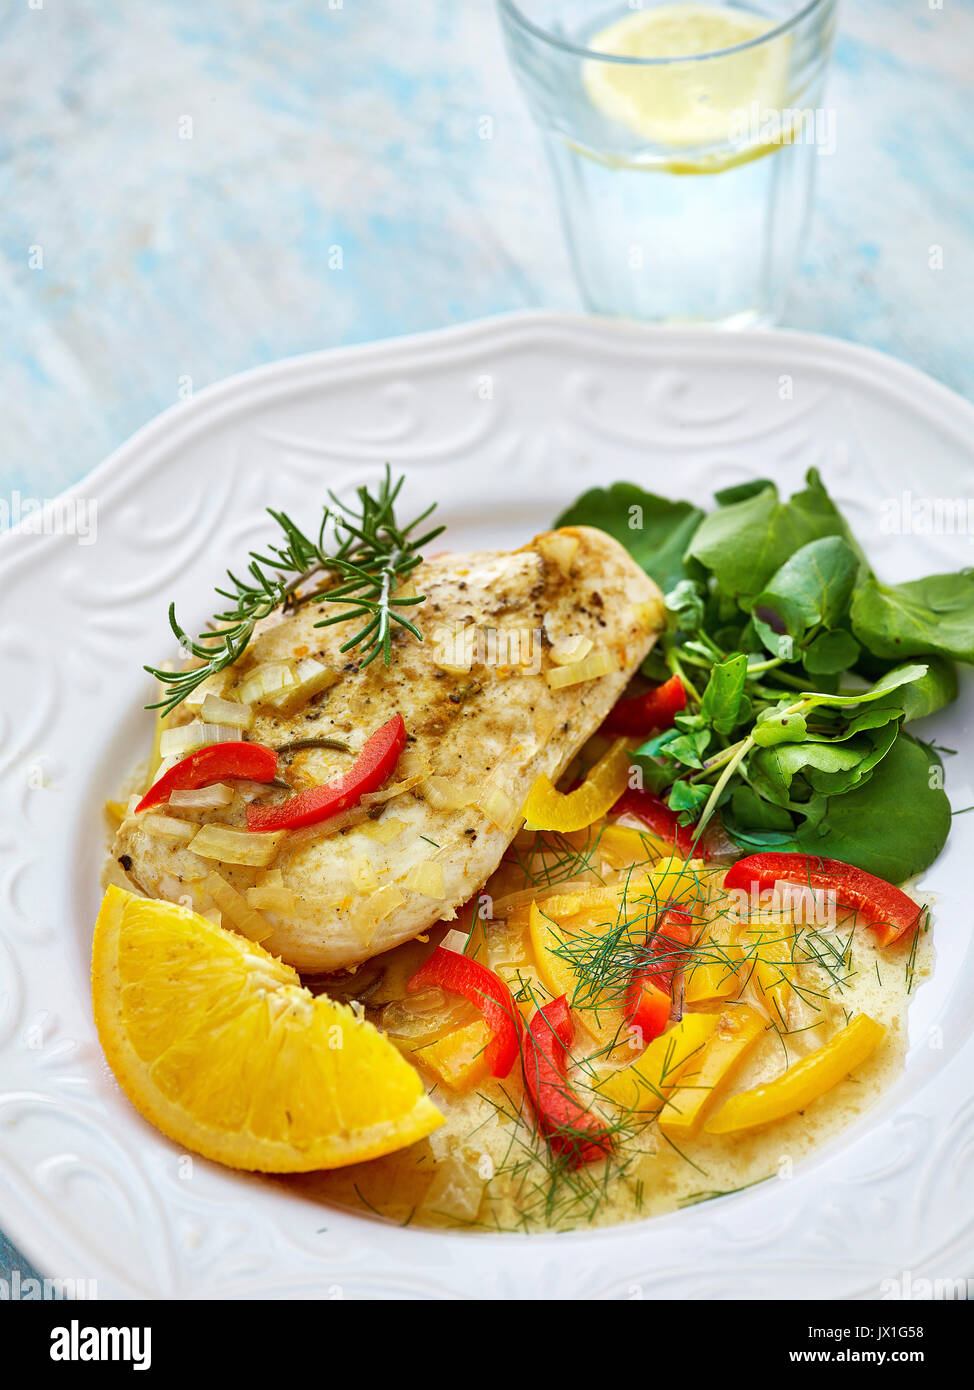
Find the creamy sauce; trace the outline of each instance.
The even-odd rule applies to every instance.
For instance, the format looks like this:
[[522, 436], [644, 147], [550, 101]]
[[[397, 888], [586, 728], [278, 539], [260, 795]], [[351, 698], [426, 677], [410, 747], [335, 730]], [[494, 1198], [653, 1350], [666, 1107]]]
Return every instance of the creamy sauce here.
[[[626, 1114], [592, 1092], [593, 1082], [606, 1071], [605, 1048], [586, 1033], [586, 1010], [576, 1010], [575, 1064], [569, 1076], [581, 1099], [617, 1127], [611, 1158], [574, 1169], [553, 1158], [536, 1128], [517, 1065], [506, 1079], [484, 1079], [466, 1094], [449, 1091], [423, 1064], [423, 1044], [480, 1017], [472, 1005], [453, 996], [442, 997], [431, 1018], [422, 1015], [405, 984], [449, 927], [442, 923], [427, 936], [385, 953], [344, 976], [304, 980], [313, 990], [360, 1003], [368, 1018], [385, 1031], [425, 1076], [446, 1122], [423, 1142], [381, 1159], [335, 1171], [263, 1179], [317, 1201], [404, 1224], [495, 1231], [563, 1230], [614, 1225], [665, 1213], [773, 1178], [790, 1178], [796, 1165], [873, 1107], [901, 1072], [906, 1049], [908, 1000], [934, 967], [930, 927], [887, 949], [878, 949], [868, 928], [840, 910], [839, 922], [815, 932], [813, 952], [830, 964], [828, 970], [806, 959], [808, 946], [796, 953], [801, 962], [790, 975], [796, 987], [785, 1020], [777, 1019], [745, 968], [737, 998], [768, 1017], [768, 1030], [727, 1089], [727, 1096], [767, 1082], [821, 1045], [856, 1014], [867, 1013], [888, 1030], [880, 1047], [862, 1066], [799, 1114], [738, 1136], [698, 1136], [675, 1147], [661, 1132], [654, 1116]], [[538, 1004], [552, 997], [539, 976], [527, 925], [527, 907], [517, 906], [505, 918], [483, 924], [478, 956], [511, 985], [527, 1021]], [[735, 924], [739, 934], [759, 927], [773, 940], [804, 939], [791, 912], [766, 912]], [[694, 915], [720, 920], [726, 910], [719, 870], [702, 876], [710, 906], [695, 905]], [[523, 884], [507, 862], [486, 885], [497, 899]], [[603, 861], [599, 874], [584, 868], [580, 877], [592, 883], [622, 881], [627, 869], [608, 870]], [[102, 880], [132, 888], [109, 853]], [[640, 1056], [622, 1046], [612, 1051], [609, 1066], [622, 1065]], [[684, 1011], [714, 1013], [732, 1003], [688, 1005]], [[126, 790], [141, 789], [142, 778], [133, 776]]]
[[[537, 1135], [516, 1069], [503, 1081], [489, 1079], [464, 1096], [436, 1086], [431, 1093], [446, 1117], [445, 1124], [419, 1145], [382, 1159], [343, 1170], [283, 1180], [307, 1196], [402, 1223], [508, 1231], [609, 1226], [661, 1214], [772, 1178], [790, 1178], [796, 1165], [870, 1109], [900, 1074], [906, 1049], [906, 1015], [910, 995], [932, 971], [933, 953], [930, 931], [880, 951], [865, 925], [848, 919], [816, 939], [819, 952], [830, 939], [840, 956], [849, 944], [845, 964], [836, 972], [807, 963], [799, 968], [798, 993], [789, 1016], [790, 1032], [771, 1027], [727, 1090], [728, 1095], [765, 1083], [820, 1045], [855, 1014], [865, 1012], [888, 1029], [884, 1041], [869, 1060], [801, 1113], [739, 1136], [700, 1136], [672, 1147], [653, 1119], [632, 1117], [618, 1132], [612, 1158], [571, 1171], [553, 1162], [542, 1139]], [[590, 1068], [583, 1064], [571, 1073], [578, 1093], [587, 1100]], [[476, 1015], [460, 1004], [449, 1025], [455, 1028]], [[500, 941], [510, 937], [510, 928], [498, 922], [487, 929]], [[419, 958], [415, 943], [403, 968], [411, 972]], [[757, 994], [749, 983], [741, 997], [754, 1006]], [[398, 972], [397, 951], [386, 959], [393, 978]], [[528, 961], [520, 967], [522, 979], [533, 974]], [[714, 1012], [712, 1004], [691, 1011]], [[422, 1072], [421, 1051], [413, 1054]], [[789, 920], [781, 932], [796, 930]], [[501, 946], [496, 955], [513, 954]]]

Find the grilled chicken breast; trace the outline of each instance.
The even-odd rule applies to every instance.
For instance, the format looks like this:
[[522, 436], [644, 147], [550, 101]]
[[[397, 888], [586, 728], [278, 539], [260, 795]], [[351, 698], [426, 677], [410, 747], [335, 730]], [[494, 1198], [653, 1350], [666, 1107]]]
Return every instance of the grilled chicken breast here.
[[[339, 649], [348, 634], [345, 624], [315, 629], [314, 622], [331, 611], [313, 604], [265, 621], [231, 675], [229, 692], [262, 663], [312, 656], [338, 673], [333, 684], [287, 716], [261, 706], [247, 737], [274, 747], [326, 736], [345, 738], [354, 754], [372, 732], [400, 712], [410, 739], [381, 799], [338, 822], [291, 832], [268, 870], [210, 861], [146, 829], [146, 814], [129, 816], [120, 827], [113, 852], [132, 885], [152, 897], [189, 903], [198, 911], [222, 910], [232, 926], [237, 904], [252, 935], [258, 923], [264, 946], [304, 973], [348, 968], [417, 935], [470, 900], [496, 867], [520, 823], [517, 815], [539, 773], [556, 781], [606, 715], [648, 652], [664, 620], [660, 591], [616, 541], [595, 528], [575, 527], [540, 535], [519, 551], [434, 556], [415, 570], [411, 586], [428, 600], [417, 610], [425, 641], [399, 633], [391, 666], [378, 659], [363, 669]], [[310, 747], [282, 762], [282, 774], [296, 791], [326, 781], [352, 764], [352, 754]], [[280, 800], [282, 792], [246, 786], [219, 810], [170, 812], [200, 821], [245, 826], [246, 799]], [[574, 641], [609, 670], [588, 680], [553, 688], [550, 677], [572, 659]], [[195, 717], [181, 706], [171, 718], [172, 725]], [[212, 891], [222, 880], [234, 892]]]

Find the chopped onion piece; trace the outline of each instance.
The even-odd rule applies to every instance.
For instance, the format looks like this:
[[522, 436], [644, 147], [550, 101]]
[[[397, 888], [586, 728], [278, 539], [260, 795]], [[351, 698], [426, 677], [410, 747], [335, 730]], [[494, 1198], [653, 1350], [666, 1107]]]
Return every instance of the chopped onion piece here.
[[434, 899], [442, 900], [446, 897], [443, 865], [432, 860], [428, 860], [414, 866], [406, 875], [402, 885], [409, 891]]
[[596, 679], [617, 670], [617, 664], [613, 654], [604, 649], [599, 649], [586, 656], [581, 660], [565, 666], [558, 667], [547, 672], [547, 682], [552, 689], [560, 689]]
[[155, 837], [176, 841], [189, 842], [198, 830], [197, 823], [152, 813], [144, 815], [140, 823], [145, 832]]
[[249, 729], [253, 723], [254, 713], [251, 707], [237, 701], [224, 699], [213, 695], [207, 695], [201, 709], [202, 719], [206, 722], [218, 723], [242, 730]]
[[289, 713], [306, 703], [315, 695], [334, 684], [339, 678], [338, 672], [313, 658], [306, 658], [298, 661], [295, 672], [295, 682], [278, 693], [266, 696], [266, 703], [284, 713]]
[[236, 692], [242, 704], [263, 703], [298, 683], [292, 663], [278, 661], [265, 663], [259, 666], [244, 679]]
[[378, 888], [378, 878], [370, 861], [366, 856], [352, 855], [347, 859], [347, 864], [350, 882], [354, 890], [360, 892], [369, 892]]
[[517, 808], [511, 797], [495, 785], [487, 784], [475, 803], [498, 830], [507, 831], [512, 827], [517, 815]]
[[532, 901], [540, 902], [549, 897], [570, 894], [574, 891], [589, 890], [596, 886], [601, 886], [598, 880], [591, 877], [587, 879], [571, 879], [545, 886], [531, 887], [504, 895], [495, 899], [492, 905], [493, 915], [497, 918], [506, 918], [523, 906], [529, 906]]
[[248, 906], [259, 911], [269, 911], [288, 917], [294, 916], [298, 907], [297, 898], [293, 891], [282, 886], [266, 884], [259, 884], [248, 889], [245, 895]]
[[441, 949], [463, 954], [469, 942], [469, 934], [455, 929], [450, 929], [439, 943]]
[[469, 785], [445, 776], [435, 775], [426, 778], [419, 788], [429, 805], [435, 810], [455, 810], [476, 803], [479, 792]]
[[213, 809], [230, 805], [234, 796], [234, 789], [226, 784], [219, 783], [195, 790], [175, 790], [170, 794], [168, 804], [172, 807], [203, 809]]
[[568, 666], [587, 657], [593, 648], [594, 644], [591, 638], [580, 634], [574, 634], [559, 639], [554, 642], [549, 653], [552, 660], [559, 666]]
[[247, 903], [244, 897], [216, 872], [210, 871], [201, 881], [201, 886], [220, 911], [239, 932], [258, 943], [273, 935], [273, 927]]
[[468, 674], [473, 664], [475, 640], [475, 629], [469, 625], [452, 632], [441, 630], [438, 639], [436, 652], [433, 660], [436, 667], [451, 674]]
[[[174, 758], [178, 761], [182, 757], [195, 749], [220, 743], [240, 741], [240, 728], [222, 724], [209, 724], [198, 720], [172, 729], [163, 730], [160, 740], [160, 751], [164, 760]], [[158, 781], [162, 773], [161, 767], [155, 774], [154, 781]]]
[[382, 845], [387, 845], [400, 836], [407, 826], [405, 821], [386, 815], [380, 819], [362, 824], [362, 832], [370, 838]]
[[573, 561], [579, 545], [579, 538], [559, 532], [549, 532], [537, 538], [536, 545], [545, 560], [551, 560], [567, 577], [570, 573]]
[[379, 923], [390, 915], [404, 900], [402, 892], [396, 885], [387, 885], [373, 893], [367, 898], [360, 899], [350, 912], [350, 918], [353, 928], [364, 946], [370, 945]]
[[408, 791], [424, 780], [424, 774], [420, 773], [409, 777], [397, 783], [385, 786], [372, 793], [368, 793], [362, 796], [360, 805], [366, 806], [380, 804]]
[[232, 675], [230, 668], [225, 668], [209, 675], [192, 691], [185, 698], [182, 702], [188, 709], [201, 709], [208, 696], [221, 696], [225, 694]]
[[276, 857], [282, 841], [289, 832], [259, 833], [238, 830], [219, 824], [209, 824], [201, 827], [189, 847], [192, 852], [204, 858], [226, 863], [265, 867]]
[[479, 1174], [478, 1169], [455, 1155], [451, 1155], [438, 1164], [433, 1179], [422, 1200], [421, 1206], [428, 1212], [446, 1216], [465, 1223], [471, 1223], [476, 1220], [483, 1198], [486, 1182]]

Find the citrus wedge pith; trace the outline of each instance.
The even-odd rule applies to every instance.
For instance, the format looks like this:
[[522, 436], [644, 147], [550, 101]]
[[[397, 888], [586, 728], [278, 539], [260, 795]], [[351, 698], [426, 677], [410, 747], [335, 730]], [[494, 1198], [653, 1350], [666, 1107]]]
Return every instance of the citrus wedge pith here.
[[339, 1167], [385, 1155], [422, 1139], [444, 1121], [414, 1070], [376, 1029], [344, 1006], [304, 989], [296, 972], [251, 941], [174, 904], [140, 898], [110, 886], [100, 909], [93, 942], [92, 983], [95, 1022], [108, 1063], [131, 1102], [146, 1119], [184, 1148], [235, 1168], [271, 1172], [297, 1172]]

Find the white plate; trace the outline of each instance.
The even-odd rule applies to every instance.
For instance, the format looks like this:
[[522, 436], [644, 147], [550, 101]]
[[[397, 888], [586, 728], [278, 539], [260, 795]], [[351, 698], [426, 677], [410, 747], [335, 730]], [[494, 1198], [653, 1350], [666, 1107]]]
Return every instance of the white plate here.
[[[797, 1164], [794, 1176], [634, 1226], [557, 1237], [442, 1234], [393, 1227], [318, 1206], [274, 1183], [187, 1159], [135, 1114], [105, 1068], [91, 1022], [86, 971], [102, 849], [101, 801], [146, 747], [151, 717], [139, 711], [150, 688], [139, 667], [172, 652], [165, 616], [171, 598], [188, 624], [209, 616], [207, 590], [265, 532], [260, 508], [273, 504], [312, 520], [325, 490], [375, 478], [384, 459], [409, 472], [409, 504], [439, 500], [452, 547], [521, 544], [588, 485], [622, 478], [706, 502], [714, 488], [762, 474], [792, 488], [810, 465], [819, 466], [883, 576], [896, 579], [972, 563], [970, 536], [893, 537], [880, 532], [880, 504], [903, 491], [948, 498], [970, 490], [974, 409], [931, 381], [886, 357], [832, 341], [789, 333], [737, 336], [524, 314], [415, 338], [298, 358], [239, 376], [160, 416], [67, 496], [98, 501], [97, 544], [13, 533], [0, 540], [0, 910], [0, 1224], [46, 1274], [97, 1279], [101, 1296], [390, 1297], [879, 1297], [884, 1278], [961, 1277], [974, 1272], [973, 957], [967, 870], [974, 859], [974, 814], [956, 819], [950, 846], [924, 880], [939, 896], [936, 975], [915, 997], [907, 1071], [882, 1105], [815, 1158]], [[941, 744], [968, 747], [971, 681], [957, 707], [934, 724]], [[957, 808], [974, 802], [967, 761], [948, 759], [948, 789]]]

